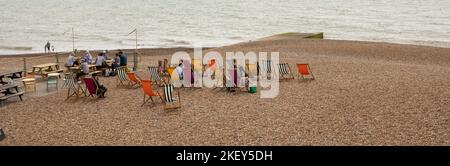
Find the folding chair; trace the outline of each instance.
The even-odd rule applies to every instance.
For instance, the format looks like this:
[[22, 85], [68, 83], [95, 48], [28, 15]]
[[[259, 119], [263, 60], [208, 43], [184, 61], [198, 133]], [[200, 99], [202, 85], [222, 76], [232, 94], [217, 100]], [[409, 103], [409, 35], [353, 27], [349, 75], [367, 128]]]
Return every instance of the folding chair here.
[[[143, 102], [144, 101], [142, 105], [140, 106], [144, 106], [148, 101], [148, 100], [152, 100], [150, 101], [154, 102], [152, 98], [152, 97], [157, 96], [161, 96], [160, 93], [156, 92], [153, 90], [151, 80], [141, 80], [144, 93], [144, 98]], [[148, 96], [147, 100], [146, 97], [146, 96]]]
[[160, 76], [159, 72], [159, 68], [155, 66], [149, 66], [148, 68], [151, 76], [151, 80], [154, 81], [152, 82], [159, 86], [161, 86], [165, 83], [164, 82]]
[[266, 76], [267, 78], [271, 78], [272, 72], [272, 70], [274, 67], [271, 60], [264, 60], [263, 59], [262, 64], [258, 63], [257, 69], [260, 76], [261, 76], [261, 71], [265, 71]]
[[127, 74], [127, 70], [128, 70], [126, 66], [123, 66], [116, 68], [117, 74], [117, 79], [118, 81], [117, 86], [129, 86], [130, 84], [130, 80], [128, 78]]
[[180, 94], [179, 90], [176, 90], [176, 91], [178, 98], [174, 98], [174, 89], [175, 89], [173, 84], [166, 84], [164, 85], [163, 86], [163, 95], [160, 95], [160, 97], [162, 101], [164, 104], [164, 110], [171, 109], [176, 109], [181, 108], [181, 101]]
[[131, 72], [127, 73], [127, 74], [131, 84], [131, 87], [135, 87], [137, 84], [137, 87], [140, 87], [142, 84], [141, 80], [137, 74], [133, 72]]
[[87, 89], [89, 93], [88, 97], [92, 97], [95, 98], [99, 96], [97, 95], [99, 91], [99, 89], [97, 84], [94, 79], [89, 77], [89, 78], [87, 77], [83, 79]]
[[279, 67], [280, 79], [293, 79], [295, 78], [292, 72], [289, 64], [287, 63], [282, 63], [278, 64]]
[[76, 76], [73, 74], [68, 74], [70, 75], [65, 75], [64, 82], [64, 87], [67, 87], [68, 89], [68, 94], [66, 100], [73, 96], [79, 97], [80, 89], [81, 88], [78, 84], [76, 80]]
[[313, 74], [310, 69], [309, 64], [297, 64], [298, 72], [298, 77], [304, 79], [307, 77], [304, 77], [310, 75], [311, 76], [311, 80], [314, 80], [315, 78]]

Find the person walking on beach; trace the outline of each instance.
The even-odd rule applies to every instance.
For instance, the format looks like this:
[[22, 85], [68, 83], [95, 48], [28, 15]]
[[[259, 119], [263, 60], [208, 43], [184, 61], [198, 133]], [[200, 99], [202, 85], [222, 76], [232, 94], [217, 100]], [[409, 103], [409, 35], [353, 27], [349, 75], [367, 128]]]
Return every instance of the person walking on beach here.
[[45, 46], [44, 45], [45, 49], [45, 53], [47, 53], [47, 51], [50, 52], [50, 47], [51, 45], [49, 41], [48, 40]]

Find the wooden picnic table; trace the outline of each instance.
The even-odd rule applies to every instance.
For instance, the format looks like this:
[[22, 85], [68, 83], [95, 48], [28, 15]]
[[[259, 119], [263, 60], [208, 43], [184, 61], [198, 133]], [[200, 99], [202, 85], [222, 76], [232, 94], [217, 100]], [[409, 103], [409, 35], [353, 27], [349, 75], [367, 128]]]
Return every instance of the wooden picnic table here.
[[3, 80], [4, 78], [17, 79], [22, 78], [22, 75], [23, 71], [13, 71], [15, 72], [10, 72], [0, 73], [0, 84], [7, 84], [9, 83]]
[[[20, 91], [18, 85], [16, 84], [7, 84], [5, 85], [0, 85], [0, 93], [4, 95], [2, 96], [0, 96], [0, 103], [2, 103], [2, 101], [7, 100], [9, 98], [17, 96], [19, 97], [22, 102], [22, 97], [24, 93]], [[13, 91], [14, 89], [15, 91], [15, 92]]]
[[[68, 68], [69, 70], [75, 72], [73, 73], [77, 73], [81, 72], [81, 70], [80, 66], [73, 66], [75, 67], [70, 67]], [[91, 64], [89, 65], [88, 66], [89, 70], [92, 71], [96, 71], [96, 65]]]
[[[88, 65], [90, 73], [89, 71], [89, 75], [96, 75], [102, 72], [100, 71], [95, 70], [97, 69], [97, 66], [92, 64], [91, 64], [89, 65]], [[71, 71], [73, 73], [77, 74], [81, 72], [81, 70], [80, 66], [76, 66], [74, 67], [70, 67], [68, 68], [70, 72]]]
[[47, 64], [42, 64], [33, 66], [33, 69], [31, 73], [29, 74], [41, 75], [43, 77], [48, 77], [46, 76], [50, 73], [62, 73], [63, 71], [64, 70], [60, 69], [59, 64], [55, 63], [45, 63]]

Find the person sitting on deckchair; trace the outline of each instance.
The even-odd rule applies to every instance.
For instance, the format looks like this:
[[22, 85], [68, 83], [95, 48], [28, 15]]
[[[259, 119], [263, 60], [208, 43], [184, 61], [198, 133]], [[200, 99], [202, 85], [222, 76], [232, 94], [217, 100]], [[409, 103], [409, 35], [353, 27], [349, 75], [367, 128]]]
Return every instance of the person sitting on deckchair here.
[[99, 82], [99, 80], [98, 76], [94, 76], [93, 79], [97, 85], [98, 86], [98, 90], [96, 95], [100, 97], [98, 98], [104, 98], [105, 96], [105, 94], [108, 89], [105, 87], [107, 86], [105, 86]]

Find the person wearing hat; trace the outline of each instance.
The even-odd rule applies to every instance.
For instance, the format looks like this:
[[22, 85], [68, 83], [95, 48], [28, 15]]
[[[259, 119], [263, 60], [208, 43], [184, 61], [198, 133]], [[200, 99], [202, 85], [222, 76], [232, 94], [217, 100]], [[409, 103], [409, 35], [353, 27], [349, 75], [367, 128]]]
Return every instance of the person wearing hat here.
[[108, 54], [108, 50], [104, 50], [103, 52], [102, 50], [102, 53], [105, 59], [108, 60], [109, 60]]

